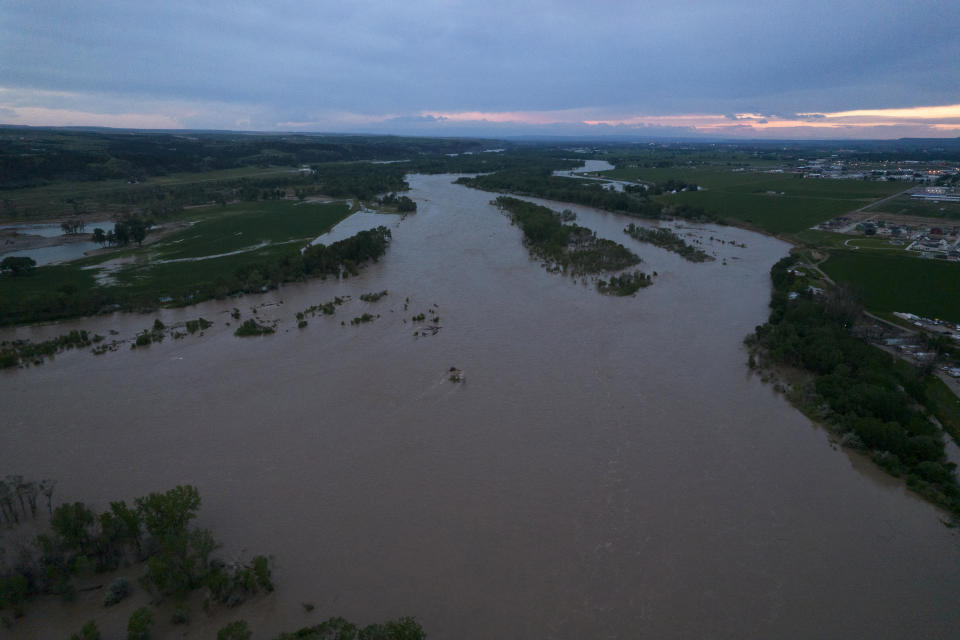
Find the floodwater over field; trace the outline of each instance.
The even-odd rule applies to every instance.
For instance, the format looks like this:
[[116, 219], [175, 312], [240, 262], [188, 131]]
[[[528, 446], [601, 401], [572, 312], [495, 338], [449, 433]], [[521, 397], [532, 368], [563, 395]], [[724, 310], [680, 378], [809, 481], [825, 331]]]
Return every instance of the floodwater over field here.
[[5, 257], [30, 257], [40, 266], [58, 262], [73, 260], [83, 257], [86, 252], [101, 248], [101, 245], [89, 240], [92, 234], [92, 229], [98, 226], [105, 228], [112, 222], [87, 222], [87, 226], [91, 231], [74, 236], [66, 235], [59, 224], [29, 224], [7, 225], [0, 226], [0, 234], [11, 231], [24, 235], [31, 235], [46, 238], [64, 238], [68, 241], [60, 244], [4, 252], [4, 247], [0, 244], [0, 256]]
[[[392, 226], [393, 242], [385, 257], [355, 278], [285, 287], [278, 292], [158, 313], [167, 325], [201, 315], [217, 323], [204, 335], [103, 355], [69, 352], [42, 366], [0, 376], [0, 468], [35, 478], [58, 478], [57, 497], [105, 508], [108, 502], [192, 482], [204, 498], [199, 521], [225, 543], [224, 554], [274, 554], [276, 593], [234, 609], [218, 622], [244, 617], [259, 638], [338, 615], [364, 623], [414, 614], [432, 638], [948, 638], [960, 623], [960, 544], [935, 511], [863, 461], [828, 445], [827, 436], [747, 371], [741, 339], [767, 316], [770, 266], [789, 249], [779, 241], [733, 228], [702, 227], [695, 231], [718, 260], [697, 265], [623, 235], [624, 218], [571, 205], [581, 223], [638, 251], [645, 272], [658, 271], [654, 285], [629, 298], [603, 297], [590, 285], [544, 271], [521, 246], [520, 231], [488, 203], [494, 196], [451, 184], [452, 176], [410, 176], [419, 212]], [[153, 323], [153, 316], [119, 315], [2, 333], [2, 337], [47, 337], [75, 327], [129, 336]], [[18, 622], [16, 637], [44, 637], [78, 629], [89, 613], [57, 603]], [[276, 336], [235, 339], [227, 310], [265, 304], [257, 315], [281, 319]], [[354, 297], [333, 316], [312, 318], [298, 331], [294, 313], [338, 295]], [[433, 307], [440, 317], [438, 334], [414, 338], [410, 317]], [[211, 627], [197, 610], [186, 637], [211, 637]], [[101, 629], [117, 637], [126, 623], [98, 611]], [[359, 302], [359, 293], [388, 289], [389, 295], [376, 303]], [[370, 324], [350, 327], [349, 319], [366, 311], [381, 316]], [[447, 380], [451, 365], [465, 372], [465, 384]]]

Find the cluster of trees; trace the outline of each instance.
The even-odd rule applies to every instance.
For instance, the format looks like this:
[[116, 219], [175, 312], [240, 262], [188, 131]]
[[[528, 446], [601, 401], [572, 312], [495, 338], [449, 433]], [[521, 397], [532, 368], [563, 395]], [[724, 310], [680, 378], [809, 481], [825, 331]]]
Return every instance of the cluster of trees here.
[[45, 358], [50, 357], [65, 350], [84, 347], [103, 340], [103, 336], [95, 335], [91, 338], [86, 330], [72, 330], [71, 332], [37, 343], [22, 339], [18, 340], [0, 342], [0, 368], [8, 368], [31, 362], [41, 362]]
[[417, 203], [407, 196], [398, 196], [394, 192], [380, 198], [378, 202], [383, 205], [396, 207], [398, 211], [403, 213], [417, 211]]
[[666, 228], [650, 229], [630, 223], [624, 230], [626, 234], [639, 241], [649, 243], [675, 253], [692, 262], [703, 262], [714, 259], [709, 254], [686, 243], [683, 238]]
[[0, 483], [0, 522], [10, 526], [18, 524], [23, 520], [36, 518], [38, 511], [38, 500], [41, 495], [45, 498], [48, 514], [52, 514], [52, 495], [57, 482], [47, 479], [36, 482], [28, 480], [20, 475], [7, 475]]
[[509, 212], [511, 218], [523, 231], [525, 245], [532, 254], [549, 262], [556, 267], [569, 268], [574, 275], [620, 270], [641, 262], [640, 258], [618, 243], [597, 237], [590, 229], [574, 224], [564, 224], [562, 216], [548, 208], [511, 197], [501, 196], [495, 200], [498, 207]]
[[[534, 169], [512, 169], [486, 175], [459, 178], [456, 183], [483, 190], [539, 197], [565, 202], [571, 202], [638, 218], [658, 219], [672, 217], [687, 219], [700, 222], [721, 222], [718, 216], [702, 208], [684, 204], [668, 207], [647, 197], [660, 192], [655, 189], [648, 191], [640, 187], [618, 192], [606, 188], [602, 182], [572, 179], [553, 175], [550, 169], [541, 167]], [[666, 184], [680, 184], [668, 180]]]
[[409, 190], [409, 186], [405, 179], [408, 169], [405, 164], [347, 163], [343, 164], [317, 165], [312, 167], [322, 193], [334, 197], [355, 197], [361, 200], [373, 200], [377, 194]]
[[30, 257], [22, 256], [6, 256], [0, 263], [0, 271], [15, 276], [30, 274], [36, 266], [36, 261]]
[[85, 230], [86, 224], [82, 219], [77, 218], [73, 218], [61, 223], [61, 229], [66, 234], [77, 234], [81, 233]]
[[320, 624], [304, 628], [292, 633], [282, 633], [274, 640], [424, 640], [426, 635], [420, 624], [412, 617], [403, 617], [383, 623], [372, 624], [365, 627], [359, 627], [343, 618], [335, 617]]
[[[65, 503], [50, 511], [49, 532], [38, 534], [32, 548], [24, 550], [9, 564], [0, 565], [0, 610], [10, 609], [15, 617], [23, 615], [23, 607], [31, 597], [41, 594], [59, 594], [70, 600], [76, 593], [75, 578], [114, 570], [133, 563], [144, 563], [145, 571], [139, 583], [157, 599], [169, 596], [181, 603], [193, 590], [206, 589], [208, 603], [235, 606], [260, 590], [273, 591], [268, 560], [263, 556], [256, 556], [252, 562], [227, 564], [212, 555], [218, 546], [210, 531], [190, 526], [200, 506], [200, 497], [196, 488], [186, 484], [162, 493], [152, 493], [128, 505], [123, 501], [111, 502], [109, 510], [99, 514], [81, 502]], [[108, 597], [116, 590], [122, 599], [129, 589], [112, 585]], [[52, 490], [52, 485], [40, 483], [39, 491]], [[36, 514], [36, 493], [30, 509]]]
[[99, 132], [6, 128], [0, 135], [0, 190], [40, 185], [57, 180], [90, 180], [121, 179], [141, 181], [148, 177], [181, 172], [197, 172], [251, 166], [300, 166], [304, 164], [407, 159], [425, 155], [440, 156], [483, 150], [485, 144], [476, 140], [407, 138], [388, 136], [255, 135], [237, 133], [195, 133], [188, 137], [173, 134], [144, 132]]
[[372, 292], [361, 294], [360, 299], [361, 301], [370, 302], [377, 302], [388, 294], [388, 290], [383, 290], [379, 292]]
[[599, 292], [607, 295], [626, 296], [631, 295], [640, 289], [652, 285], [652, 277], [641, 271], [634, 271], [634, 272], [622, 274], [618, 276], [612, 276], [609, 281], [601, 279], [597, 281], [597, 288]]
[[540, 170], [549, 173], [555, 170], [573, 169], [582, 165], [582, 159], [571, 159], [569, 151], [559, 148], [536, 146], [525, 148], [511, 148], [499, 153], [468, 153], [452, 157], [436, 155], [429, 156], [425, 155], [412, 159], [408, 166], [408, 172], [429, 174], [448, 173], [488, 173], [511, 170]]
[[251, 318], [246, 320], [235, 330], [234, 335], [238, 337], [250, 337], [272, 334], [276, 331], [272, 327], [258, 323], [253, 319]]
[[102, 246], [106, 245], [127, 246], [132, 240], [140, 246], [153, 226], [153, 221], [136, 216], [132, 216], [114, 223], [114, 229], [106, 232], [101, 228], [95, 228], [91, 239]]
[[688, 183], [684, 181], [671, 178], [665, 181], [657, 183], [650, 188], [649, 192], [653, 195], [658, 195], [665, 192], [696, 191], [700, 188], [694, 183]]
[[601, 182], [571, 179], [565, 177], [553, 176], [550, 170], [543, 169], [531, 170], [522, 169], [505, 171], [471, 178], [466, 177], [458, 179], [457, 183], [483, 190], [495, 192], [507, 192], [523, 195], [540, 197], [565, 202], [570, 202], [616, 212], [631, 216], [656, 219], [661, 217], [662, 206], [647, 199], [645, 193], [632, 193], [609, 191]]
[[[327, 246], [320, 244], [307, 247], [303, 252], [293, 249], [282, 256], [244, 264], [236, 269], [233, 274], [206, 281], [200, 280], [193, 284], [189, 293], [174, 291], [160, 293], [173, 300], [166, 300], [168, 304], [185, 306], [213, 298], [222, 298], [232, 294], [261, 292], [278, 286], [282, 283], [300, 281], [315, 277], [356, 275], [360, 267], [368, 261], [375, 261], [385, 253], [391, 237], [389, 228], [381, 226], [374, 229], [362, 231], [353, 236]], [[0, 306], [0, 325], [24, 323], [95, 314], [108, 310], [139, 310], [156, 308], [158, 303], [157, 294], [132, 294], [123, 288], [94, 285], [85, 289], [69, 286], [25, 296], [7, 305]]]
[[847, 291], [835, 291], [822, 298], [800, 291], [791, 301], [790, 296], [796, 277], [790, 269], [797, 259], [789, 257], [778, 262], [771, 270], [774, 287], [769, 320], [746, 339], [752, 351], [751, 364], [757, 353], [775, 363], [803, 369], [812, 375], [812, 382], [790, 395], [805, 411], [825, 421], [841, 434], [843, 444], [869, 451], [873, 459], [892, 475], [905, 477], [909, 487], [936, 504], [960, 515], [960, 489], [957, 484], [956, 465], [947, 461], [941, 428], [930, 420], [927, 414], [935, 411], [934, 403], [926, 394], [925, 373], [864, 342], [850, 331], [862, 311]]

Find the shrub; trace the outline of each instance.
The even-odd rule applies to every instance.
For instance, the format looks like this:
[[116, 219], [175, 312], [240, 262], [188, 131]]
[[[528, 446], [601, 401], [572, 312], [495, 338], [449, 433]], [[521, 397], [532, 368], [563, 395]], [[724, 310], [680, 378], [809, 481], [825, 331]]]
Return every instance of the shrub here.
[[226, 625], [219, 630], [217, 634], [217, 640], [249, 640], [252, 634], [246, 621], [242, 620], [237, 620]]
[[175, 608], [171, 618], [171, 623], [177, 625], [189, 623], [189, 609], [184, 605], [179, 605]]
[[259, 324], [254, 319], [249, 319], [245, 321], [235, 330], [234, 335], [240, 337], [244, 337], [265, 335], [274, 333], [274, 329], [268, 326]]
[[101, 640], [101, 635], [95, 621], [91, 620], [83, 625], [80, 632], [72, 635], [70, 640]]
[[128, 622], [127, 631], [127, 640], [148, 640], [150, 635], [149, 629], [153, 622], [153, 617], [152, 613], [148, 607], [140, 607], [132, 613]]
[[128, 596], [130, 592], [130, 586], [129, 582], [126, 578], [120, 577], [115, 580], [109, 585], [107, 593], [104, 599], [104, 606], [108, 607], [117, 604]]

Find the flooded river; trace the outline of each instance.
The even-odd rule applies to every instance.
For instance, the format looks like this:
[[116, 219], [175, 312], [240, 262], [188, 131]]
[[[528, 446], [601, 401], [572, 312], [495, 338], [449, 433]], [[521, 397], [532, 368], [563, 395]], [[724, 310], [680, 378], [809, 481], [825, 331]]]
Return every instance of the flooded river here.
[[[340, 615], [365, 624], [403, 615], [415, 615], [431, 638], [949, 638], [960, 623], [960, 541], [932, 509], [859, 458], [829, 446], [827, 436], [749, 372], [741, 339], [767, 317], [770, 267], [789, 247], [776, 240], [732, 228], [691, 228], [718, 260], [697, 265], [623, 235], [626, 218], [571, 205], [581, 223], [636, 250], [656, 284], [627, 299], [601, 296], [589, 285], [547, 272], [529, 258], [516, 227], [488, 203], [494, 196], [451, 184], [452, 176], [410, 176], [418, 212], [391, 226], [394, 240], [385, 257], [352, 279], [284, 287], [276, 292], [158, 313], [167, 325], [202, 315], [217, 323], [203, 336], [106, 354], [66, 353], [44, 366], [0, 373], [0, 466], [8, 472], [59, 479], [57, 497], [106, 508], [108, 502], [192, 482], [204, 498], [199, 524], [212, 529], [229, 556], [272, 553], [277, 591], [210, 622], [197, 610], [185, 637], [211, 637], [222, 622], [242, 616], [260, 638]], [[20, 638], [66, 636], [91, 615], [58, 603], [29, 611], [13, 636]], [[46, 337], [77, 327], [128, 337], [152, 324], [154, 316], [119, 315], [3, 332], [3, 337]], [[281, 319], [277, 334], [266, 338], [235, 339], [227, 310], [265, 304], [257, 316]], [[298, 331], [294, 312], [337, 296], [354, 296], [335, 316], [313, 318]], [[433, 308], [442, 328], [432, 337], [414, 337], [410, 316]], [[95, 610], [107, 637], [119, 637], [126, 622]], [[360, 303], [358, 294], [386, 289], [390, 294], [377, 303]], [[366, 311], [381, 316], [370, 324], [350, 327], [350, 319]], [[465, 384], [447, 380], [452, 365], [464, 371]]]

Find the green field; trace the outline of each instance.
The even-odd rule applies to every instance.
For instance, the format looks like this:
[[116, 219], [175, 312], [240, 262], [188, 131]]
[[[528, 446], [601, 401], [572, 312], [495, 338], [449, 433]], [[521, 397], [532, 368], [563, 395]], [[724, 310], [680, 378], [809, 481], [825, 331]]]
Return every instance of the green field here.
[[960, 444], [960, 400], [941, 379], [931, 376], [926, 382], [926, 394], [936, 407], [935, 415], [947, 432], [957, 444]]
[[348, 216], [351, 212], [346, 204], [295, 203], [290, 201], [265, 201], [256, 203], [241, 203], [213, 210], [217, 213], [195, 223], [189, 228], [171, 235], [151, 247], [151, 252], [165, 260], [200, 257], [225, 253], [251, 247], [264, 242], [277, 243], [300, 239], [312, 239], [328, 230]]
[[834, 280], [852, 283], [862, 292], [864, 305], [871, 311], [893, 312], [897, 311], [914, 313], [922, 316], [960, 322], [960, 265], [946, 261], [864, 251], [841, 251], [833, 253], [828, 261], [822, 265], [823, 270]]
[[681, 203], [702, 207], [734, 222], [742, 222], [772, 233], [796, 233], [818, 223], [860, 208], [877, 199], [885, 197], [904, 189], [901, 184], [855, 180], [805, 179], [796, 175], [741, 171], [715, 166], [696, 166], [692, 167], [650, 168], [625, 168], [604, 172], [607, 177], [625, 180], [660, 183], [673, 179], [699, 185], [702, 190], [661, 196], [663, 203]]
[[[156, 176], [132, 185], [122, 178], [97, 181], [73, 181], [57, 182], [49, 185], [4, 191], [2, 195], [3, 205], [0, 220], [9, 221], [75, 215], [69, 200], [83, 200], [100, 196], [125, 192], [130, 193], [164, 187], [277, 175], [290, 175], [293, 171], [288, 167], [282, 168], [243, 167], [239, 168], [201, 172], [175, 173], [164, 176]], [[9, 214], [9, 204], [20, 213], [16, 215]]]
[[680, 203], [704, 208], [735, 224], [741, 222], [774, 234], [800, 232], [819, 223], [849, 212], [863, 205], [862, 201], [774, 195], [733, 191], [708, 190], [696, 192], [684, 192], [661, 197], [665, 204]]
[[[135, 305], [154, 305], [164, 298], [186, 299], [199, 289], [216, 290], [218, 282], [236, 281], [238, 269], [248, 267], [254, 269], [245, 282], [256, 283], [270, 275], [264, 272], [272, 262], [327, 231], [351, 214], [345, 203], [314, 204], [285, 201], [267, 201], [193, 210], [200, 218], [196, 223], [157, 242], [140, 247], [128, 247], [64, 264], [39, 267], [24, 276], [0, 275], [0, 319], [4, 323], [30, 321], [30, 308], [42, 308], [47, 317], [67, 317], [95, 312], [106, 304]], [[112, 273], [109, 284], [97, 285], [97, 265], [121, 258], [136, 258]], [[205, 259], [195, 259], [251, 248], [256, 248], [231, 255]]]
[[907, 194], [867, 208], [871, 212], [886, 213], [898, 215], [960, 220], [960, 203], [952, 202], [932, 202], [913, 199]]

